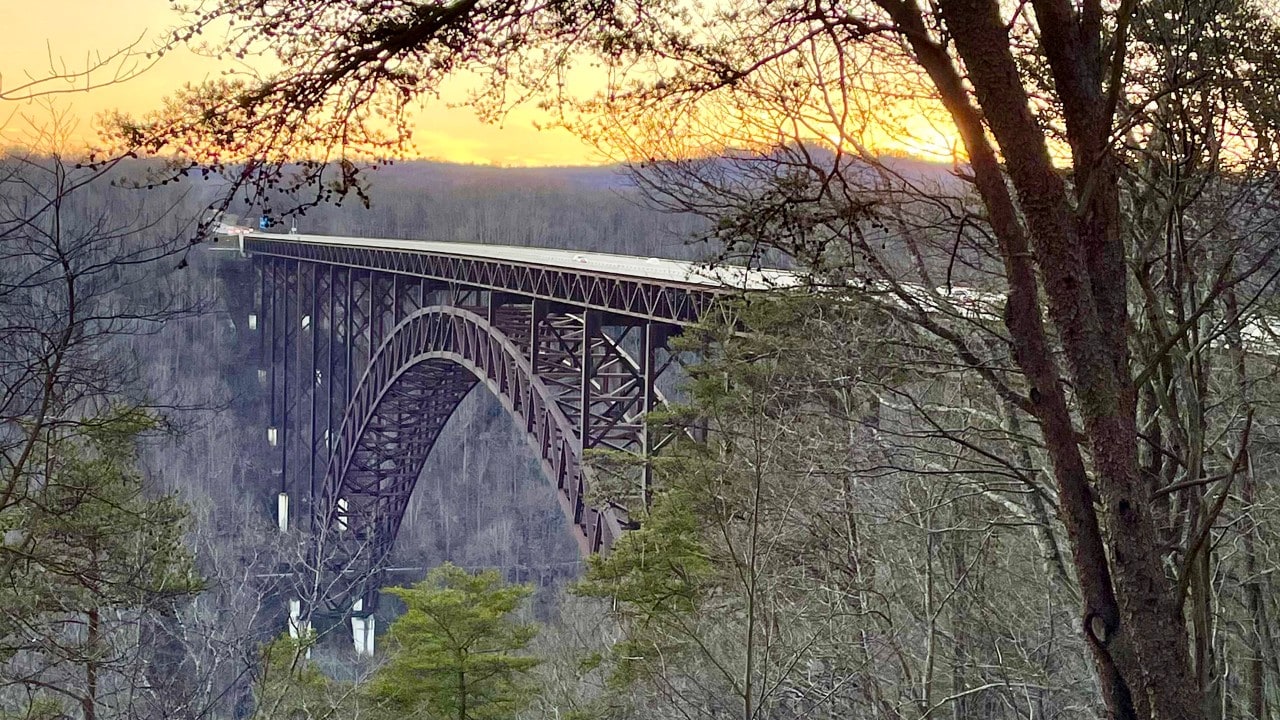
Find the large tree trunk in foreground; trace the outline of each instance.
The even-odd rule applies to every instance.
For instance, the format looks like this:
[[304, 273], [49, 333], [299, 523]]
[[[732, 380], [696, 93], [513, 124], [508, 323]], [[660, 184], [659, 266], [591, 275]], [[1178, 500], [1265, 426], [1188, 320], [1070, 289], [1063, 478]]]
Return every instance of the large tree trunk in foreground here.
[[[1106, 64], [1101, 52], [1096, 2], [1077, 15], [1069, 3], [1046, 0], [1033, 3], [1067, 125], [1076, 174], [1070, 190], [1053, 162], [1012, 53], [1008, 29], [994, 0], [942, 0], [941, 13], [978, 100], [975, 108], [947, 48], [930, 38], [918, 4], [888, 0], [881, 3], [900, 25], [960, 129], [978, 187], [998, 239], [1009, 286], [1005, 318], [1018, 363], [1031, 389], [1027, 409], [1039, 420], [1059, 492], [1061, 517], [1070, 537], [1074, 567], [1084, 596], [1082, 627], [1092, 649], [1107, 707], [1114, 718], [1202, 718], [1201, 704], [1191, 670], [1185, 627], [1173, 586], [1163, 569], [1160, 540], [1151, 510], [1151, 487], [1138, 467], [1135, 383], [1129, 367], [1126, 271], [1115, 164], [1110, 155], [1111, 110], [1101, 82]], [[1048, 316], [1063, 347], [1092, 467], [1087, 466], [1038, 304], [1041, 287], [1048, 302]], [[986, 128], [998, 142], [1017, 200], [1011, 195]]]

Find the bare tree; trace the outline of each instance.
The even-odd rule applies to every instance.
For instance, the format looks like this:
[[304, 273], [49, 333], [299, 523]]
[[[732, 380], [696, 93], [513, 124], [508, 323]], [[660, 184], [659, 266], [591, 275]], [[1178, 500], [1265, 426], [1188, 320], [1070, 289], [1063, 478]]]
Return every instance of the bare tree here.
[[149, 613], [161, 612], [197, 589], [180, 541], [185, 515], [171, 497], [151, 493], [135, 465], [138, 435], [157, 430], [164, 398], [150, 396], [134, 382], [136, 366], [129, 341], [192, 309], [169, 295], [165, 274], [153, 272], [158, 265], [172, 272], [186, 243], [181, 194], [164, 192], [143, 196], [111, 184], [121, 173], [113, 163], [87, 169], [59, 152], [68, 125], [56, 114], [47, 125], [35, 125], [29, 147], [7, 150], [0, 160], [0, 379], [0, 522], [5, 534], [0, 553], [7, 597], [0, 630], [5, 650], [0, 674], [6, 710], [33, 712], [55, 706], [87, 718], [131, 715], [149, 702], [147, 625]]
[[[1108, 709], [1115, 717], [1205, 717], [1208, 667], [1192, 659], [1205, 623], [1184, 621], [1185, 595], [1196, 583], [1228, 488], [1243, 466], [1249, 422], [1222, 436], [1206, 466], [1177, 437], [1200, 422], [1167, 403], [1169, 383], [1187, 379], [1176, 366], [1160, 388], [1150, 386], [1179, 342], [1209, 348], [1222, 298], [1269, 268], [1274, 119], [1266, 101], [1275, 83], [1274, 20], [1249, 2], [1195, 4], [1041, 0], [1009, 7], [993, 0], [882, 0], [833, 4], [767, 3], [705, 11], [663, 4], [368, 3], [261, 0], [221, 4], [193, 17], [193, 31], [224, 20], [233, 23], [229, 52], [268, 51], [284, 63], [283, 73], [239, 84], [191, 89], [174, 111], [120, 126], [122, 140], [218, 163], [224, 151], [246, 162], [244, 173], [279, 182], [288, 152], [314, 140], [333, 151], [338, 191], [354, 186], [350, 138], [381, 144], [369, 121], [378, 111], [398, 121], [407, 100], [434, 88], [445, 72], [467, 67], [497, 68], [499, 87], [542, 87], [573, 61], [573, 50], [595, 50], [617, 81], [588, 109], [618, 132], [605, 138], [634, 158], [663, 160], [737, 149], [740, 159], [762, 148], [773, 169], [763, 184], [744, 181], [732, 162], [700, 161], [713, 180], [654, 187], [720, 219], [724, 237], [739, 246], [779, 248], [807, 263], [831, 284], [860, 283], [953, 350], [954, 361], [987, 384], [1004, 402], [1005, 426], [1043, 448], [1055, 515], [1080, 595], [1079, 621]], [[956, 139], [957, 168], [973, 195], [926, 188], [909, 171], [847, 162], [849, 148], [866, 161], [873, 136], [905, 115], [922, 117]], [[1232, 247], [1196, 264], [1195, 294], [1172, 291], [1172, 305], [1143, 291], [1156, 278], [1185, 278], [1183, 229], [1213, 188], [1228, 195], [1234, 218], [1252, 218], [1258, 253]], [[916, 213], [881, 208], [894, 197], [922, 201], [934, 226], [955, 229], [950, 253], [926, 254], [922, 243], [947, 248], [940, 235], [911, 243]], [[963, 266], [996, 303], [983, 316], [943, 281]], [[833, 144], [835, 161], [816, 158], [802, 142], [818, 138]], [[885, 252], [890, 234], [905, 239], [900, 253]], [[1221, 474], [1225, 481], [1210, 497], [1203, 493]]]

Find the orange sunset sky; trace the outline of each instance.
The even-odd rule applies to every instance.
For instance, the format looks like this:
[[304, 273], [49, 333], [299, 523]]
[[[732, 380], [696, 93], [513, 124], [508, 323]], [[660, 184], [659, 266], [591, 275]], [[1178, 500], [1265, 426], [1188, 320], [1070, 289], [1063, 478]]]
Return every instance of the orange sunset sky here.
[[[69, 69], [83, 68], [93, 53], [110, 53], [140, 38], [149, 47], [181, 20], [166, 0], [0, 0], [0, 23], [4, 28], [4, 41], [0, 45], [0, 88], [11, 89], [31, 76], [48, 76], [51, 62]], [[415, 142], [420, 156], [456, 162], [510, 166], [595, 164], [605, 161], [597, 152], [563, 129], [536, 129], [541, 113], [533, 106], [515, 109], [500, 126], [481, 123], [468, 108], [450, 108], [449, 101], [462, 101], [466, 89], [459, 83], [445, 89], [443, 101], [432, 100], [417, 113]], [[76, 120], [77, 141], [84, 142], [93, 137], [94, 117], [100, 112], [114, 108], [140, 113], [155, 107], [166, 94], [184, 82], [216, 76], [221, 68], [213, 61], [184, 51], [164, 57], [155, 66], [126, 83], [85, 92], [60, 93], [52, 100], [58, 109], [68, 111]], [[0, 101], [0, 126], [4, 141], [16, 142], [27, 124], [48, 118], [49, 108], [38, 103]]]

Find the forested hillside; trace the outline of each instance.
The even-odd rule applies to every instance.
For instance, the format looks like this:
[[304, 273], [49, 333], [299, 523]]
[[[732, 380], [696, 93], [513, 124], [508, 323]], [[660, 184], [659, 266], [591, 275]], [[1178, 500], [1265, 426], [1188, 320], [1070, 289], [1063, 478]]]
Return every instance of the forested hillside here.
[[[700, 260], [713, 257], [718, 248], [692, 242], [696, 232], [706, 225], [692, 216], [655, 212], [621, 168], [490, 168], [413, 161], [399, 163], [368, 173], [370, 205], [366, 208], [354, 197], [339, 205], [325, 204], [309, 209], [296, 222], [299, 231], [374, 237], [434, 240], [589, 250], [637, 255]], [[280, 198], [275, 208], [259, 207], [255, 211], [291, 208], [298, 198]], [[289, 230], [295, 220], [279, 217], [278, 231]]]
[[[167, 718], [430, 720], [835, 720], [1264, 720], [1280, 717], [1280, 300], [1280, 18], [1261, 0], [936, 0], [519, 3], [422, 0], [211, 0], [174, 4], [178, 26], [159, 40], [20, 77], [4, 72], [0, 103], [48, 102], [44, 124], [14, 104], [0, 131], [31, 130], [0, 159], [0, 720]], [[789, 268], [787, 287], [725, 296], [670, 342], [683, 363], [678, 404], [645, 411], [663, 444], [644, 458], [585, 451], [587, 501], [626, 516], [626, 532], [582, 567], [520, 434], [483, 391], [467, 398], [426, 471], [395, 553], [403, 588], [387, 589], [374, 653], [367, 619], [350, 616], [386, 498], [424, 446], [402, 419], [439, 406], [461, 371], [431, 356], [400, 376], [356, 441], [339, 444], [359, 476], [333, 505], [335, 541], [315, 543], [302, 522], [271, 523], [272, 492], [306, 482], [264, 461], [280, 430], [264, 432], [260, 333], [249, 320], [253, 279], [244, 260], [201, 241], [220, 218], [207, 207], [279, 230], [603, 250]], [[480, 118], [500, 123], [525, 110], [623, 163], [626, 171], [457, 167], [380, 158], [446, 156], [457, 139], [426, 120], [459, 83]], [[49, 98], [120, 82], [190, 52], [235, 66], [175, 85], [163, 101], [99, 116], [93, 151], [67, 153], [73, 127]], [[545, 325], [566, 341], [537, 372], [554, 383], [561, 367], [590, 368], [592, 319], [548, 303]], [[622, 399], [592, 400], [581, 377], [556, 403], [582, 425], [632, 423]], [[539, 429], [560, 469], [571, 436], [544, 396]], [[315, 364], [285, 362], [284, 402], [309, 394]], [[488, 296], [491, 319], [525, 323], [524, 309]], [[313, 311], [291, 336], [316, 340], [323, 317]], [[388, 305], [368, 303], [370, 350]], [[532, 305], [529, 340], [540, 355], [541, 304]], [[474, 341], [454, 319], [429, 328]]]
[[[650, 506], [625, 484], [609, 484], [610, 499], [643, 521], [608, 557], [585, 564], [523, 434], [489, 393], [477, 389], [459, 407], [423, 471], [397, 540], [388, 580], [411, 586], [443, 563], [454, 563], [378, 611], [387, 652], [371, 663], [353, 654], [348, 627], [321, 625], [318, 646], [273, 640], [287, 628], [294, 566], [306, 558], [303, 537], [276, 531], [258, 330], [247, 323], [257, 279], [251, 263], [224, 243], [185, 244], [213, 184], [173, 191], [123, 188], [134, 174], [126, 163], [105, 182], [81, 186], [61, 218], [68, 231], [96, 213], [134, 218], [142, 225], [108, 249], [161, 248], [103, 292], [105, 307], [133, 307], [137, 322], [100, 325], [101, 341], [83, 349], [84, 367], [112, 375], [111, 395], [87, 386], [78, 408], [127, 397], [154, 420], [123, 427], [108, 446], [89, 427], [119, 425], [109, 414], [77, 431], [91, 457], [130, 457], [123, 448], [135, 442], [151, 505], [130, 512], [164, 520], [173, 535], [158, 571], [167, 579], [94, 623], [114, 628], [111, 642], [139, 652], [135, 661], [99, 665], [88, 648], [56, 662], [34, 677], [66, 683], [82, 706], [123, 717], [275, 717], [278, 712], [376, 714], [411, 707], [459, 708], [446, 690], [408, 681], [400, 664], [431, 656], [452, 627], [472, 624], [496, 642], [501, 681], [491, 687], [493, 707], [526, 717], [806, 716], [895, 716], [949, 706], [957, 717], [1096, 717], [1095, 684], [1072, 612], [1075, 576], [1054, 507], [1062, 500], [1039, 471], [1045, 454], [1008, 394], [950, 367], [953, 346], [999, 359], [999, 295], [957, 285], [967, 279], [982, 288], [993, 267], [972, 245], [956, 243], [946, 215], [916, 204], [866, 233], [868, 259], [917, 282], [871, 288], [865, 297], [831, 293], [851, 269], [838, 250], [786, 244], [792, 236], [749, 215], [722, 214], [720, 223], [652, 208], [663, 200], [625, 185], [611, 170], [503, 171], [410, 164], [373, 176], [370, 205], [321, 206], [295, 220], [309, 232], [436, 237], [562, 247], [578, 236], [587, 250], [705, 257], [703, 241], [750, 229], [755, 234], [720, 250], [762, 257], [779, 251], [810, 269], [817, 291], [734, 302], [676, 344], [696, 360], [680, 393], [690, 410], [657, 420], [679, 435], [693, 412], [711, 432], [705, 443], [679, 442], [655, 462], [659, 491]], [[1203, 639], [1219, 657], [1249, 657], [1250, 631], [1266, 640], [1271, 609], [1263, 597], [1274, 538], [1269, 522], [1273, 488], [1249, 481], [1242, 495], [1218, 494], [1195, 526], [1221, 537], [1220, 574], [1195, 587], [1203, 622], [1241, 629]], [[1204, 433], [1247, 438], [1254, 449], [1270, 446], [1274, 352], [1209, 344], [1205, 364], [1247, 379], [1252, 409], [1245, 417], [1203, 405]], [[910, 181], [951, 188], [946, 170], [914, 166]], [[1201, 461], [1228, 476], [1238, 460], [1219, 452]], [[66, 663], [93, 669], [87, 695]], [[36, 438], [57, 457], [57, 422]], [[28, 668], [37, 651], [21, 649], [12, 668]], [[1231, 386], [1205, 385], [1204, 392], [1233, 398]], [[957, 210], [971, 199], [935, 191]], [[1266, 455], [1258, 455], [1249, 472], [1269, 473]], [[1267, 286], [1254, 285], [1260, 307], [1271, 303]], [[238, 214], [254, 218], [270, 209], [240, 206]], [[1246, 535], [1227, 535], [1237, 522], [1249, 522]], [[761, 167], [743, 164], [736, 174], [748, 178]], [[421, 623], [444, 612], [448, 623]]]

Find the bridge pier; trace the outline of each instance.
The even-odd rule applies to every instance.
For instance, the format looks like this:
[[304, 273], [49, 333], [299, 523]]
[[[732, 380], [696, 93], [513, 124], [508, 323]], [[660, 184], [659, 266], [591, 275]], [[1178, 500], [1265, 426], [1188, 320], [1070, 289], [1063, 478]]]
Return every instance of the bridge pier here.
[[277, 524], [278, 528], [281, 533], [287, 532], [289, 523], [289, 494], [282, 492], [277, 495]]
[[[291, 639], [309, 642], [309, 637], [311, 633], [311, 626], [310, 621], [302, 617], [302, 604], [300, 598], [294, 598], [289, 601], [288, 633]], [[311, 659], [311, 649], [309, 644], [305, 652], [306, 659]]]
[[351, 620], [353, 646], [358, 656], [373, 656], [375, 651], [376, 619], [373, 614], [363, 614], [363, 599], [357, 599], [353, 605]]

